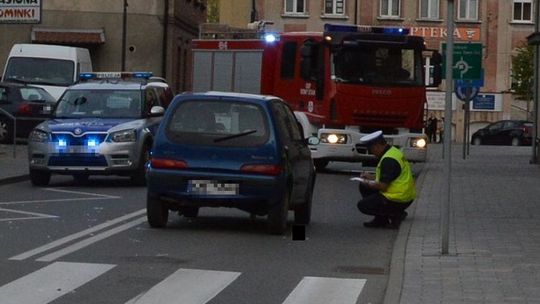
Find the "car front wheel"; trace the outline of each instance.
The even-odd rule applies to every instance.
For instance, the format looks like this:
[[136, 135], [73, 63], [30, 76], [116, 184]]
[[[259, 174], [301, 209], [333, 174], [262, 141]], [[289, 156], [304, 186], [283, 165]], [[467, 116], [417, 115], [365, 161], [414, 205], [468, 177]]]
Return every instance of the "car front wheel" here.
[[146, 184], [146, 168], [145, 166], [150, 157], [150, 147], [148, 146], [144, 146], [141, 152], [141, 155], [139, 160], [139, 164], [136, 170], [131, 177], [132, 184], [136, 186], [145, 186]]
[[147, 219], [150, 226], [154, 228], [163, 228], [167, 225], [169, 211], [168, 208], [163, 201], [156, 197], [150, 194], [147, 194], [147, 207], [146, 205], [147, 213]]
[[481, 145], [482, 143], [482, 142], [481, 138], [477, 137], [476, 136], [473, 140], [473, 145]]
[[50, 183], [51, 173], [47, 171], [41, 170], [30, 169], [30, 173], [29, 171], [30, 178], [32, 185], [37, 186], [46, 186]]
[[12, 143], [13, 139], [13, 135], [12, 122], [10, 122], [4, 119], [0, 119], [0, 143], [9, 144], [7, 143]]
[[513, 139], [512, 137], [511, 144], [513, 146], [520, 146], [521, 144], [521, 142], [519, 138], [515, 137]]

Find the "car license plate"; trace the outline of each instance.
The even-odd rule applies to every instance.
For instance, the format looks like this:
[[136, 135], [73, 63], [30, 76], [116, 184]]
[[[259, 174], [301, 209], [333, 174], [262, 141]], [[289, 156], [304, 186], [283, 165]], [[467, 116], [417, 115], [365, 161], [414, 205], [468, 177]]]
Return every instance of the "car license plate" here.
[[214, 180], [188, 180], [188, 192], [192, 194], [201, 195], [239, 195], [239, 184]]

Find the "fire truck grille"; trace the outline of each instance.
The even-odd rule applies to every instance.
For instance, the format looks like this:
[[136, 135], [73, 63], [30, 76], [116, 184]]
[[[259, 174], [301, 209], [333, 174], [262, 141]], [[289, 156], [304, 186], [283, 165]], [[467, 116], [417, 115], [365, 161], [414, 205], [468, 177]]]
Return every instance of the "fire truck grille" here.
[[405, 123], [407, 116], [401, 113], [400, 114], [384, 113], [359, 113], [357, 114], [353, 114], [353, 119], [356, 124], [363, 125], [371, 125], [375, 124], [384, 125], [402, 125]]

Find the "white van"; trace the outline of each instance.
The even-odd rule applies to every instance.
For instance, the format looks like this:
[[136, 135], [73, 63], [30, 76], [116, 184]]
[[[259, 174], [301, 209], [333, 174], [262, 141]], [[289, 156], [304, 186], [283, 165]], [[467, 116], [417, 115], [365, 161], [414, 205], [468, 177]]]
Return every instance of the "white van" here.
[[84, 48], [54, 45], [36, 44], [14, 44], [7, 59], [1, 81], [17, 82], [30, 84], [42, 87], [58, 100], [67, 87], [75, 83], [78, 79], [79, 73], [92, 71], [92, 65], [90, 55], [88, 49]]

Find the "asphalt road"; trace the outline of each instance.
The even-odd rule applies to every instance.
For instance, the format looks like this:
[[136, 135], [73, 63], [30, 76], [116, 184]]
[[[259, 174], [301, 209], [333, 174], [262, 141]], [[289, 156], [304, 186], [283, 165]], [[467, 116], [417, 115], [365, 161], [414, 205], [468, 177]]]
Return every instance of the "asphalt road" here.
[[[0, 298], [3, 303], [101, 303], [143, 303], [275, 304], [382, 303], [387, 282], [392, 248], [397, 234], [396, 230], [368, 230], [361, 223], [370, 219], [357, 211], [356, 202], [359, 198], [356, 183], [348, 180], [359, 166], [354, 164], [332, 164], [327, 172], [318, 174], [314, 197], [312, 222], [305, 230], [306, 240], [293, 240], [291, 231], [284, 236], [267, 235], [265, 217], [250, 218], [248, 214], [234, 209], [218, 208], [201, 209], [198, 219], [189, 219], [171, 214], [167, 229], [151, 229], [145, 221], [145, 187], [129, 187], [129, 180], [111, 177], [93, 178], [85, 185], [76, 185], [70, 177], [54, 176], [49, 188], [33, 188], [29, 182], [0, 186], [0, 245]], [[293, 216], [291, 211], [288, 222], [293, 225]]]

